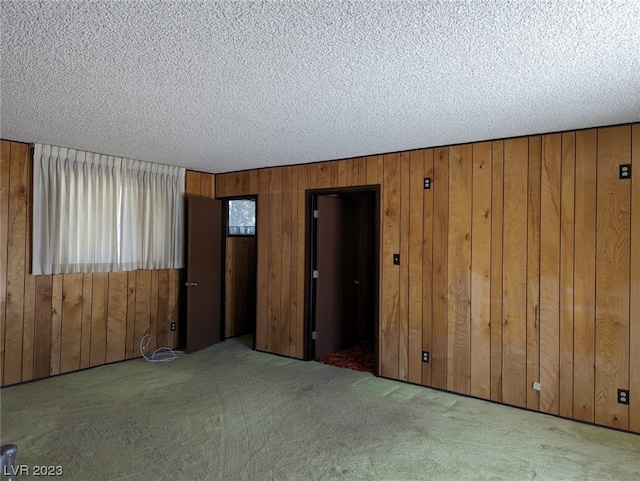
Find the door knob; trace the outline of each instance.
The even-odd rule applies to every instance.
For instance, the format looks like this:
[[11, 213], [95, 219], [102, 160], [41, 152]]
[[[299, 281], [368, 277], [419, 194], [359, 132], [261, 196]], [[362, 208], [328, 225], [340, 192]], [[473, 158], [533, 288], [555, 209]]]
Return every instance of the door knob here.
[[358, 285], [360, 284], [359, 280], [354, 280], [353, 283], [354, 285]]
[[186, 281], [185, 286], [190, 287], [196, 287], [198, 285], [197, 282], [190, 282], [192, 283], [187, 282]]

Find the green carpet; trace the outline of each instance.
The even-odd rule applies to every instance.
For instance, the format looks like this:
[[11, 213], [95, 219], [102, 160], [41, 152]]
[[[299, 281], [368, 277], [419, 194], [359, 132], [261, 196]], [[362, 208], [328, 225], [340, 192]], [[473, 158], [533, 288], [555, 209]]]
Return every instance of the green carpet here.
[[640, 436], [601, 428], [375, 377], [370, 374], [251, 351], [242, 341], [232, 339], [192, 355], [181, 354], [172, 364], [150, 364], [137, 359], [1, 390], [1, 443], [17, 443], [19, 465], [62, 465], [64, 480], [232, 480], [576, 480], [640, 480]]

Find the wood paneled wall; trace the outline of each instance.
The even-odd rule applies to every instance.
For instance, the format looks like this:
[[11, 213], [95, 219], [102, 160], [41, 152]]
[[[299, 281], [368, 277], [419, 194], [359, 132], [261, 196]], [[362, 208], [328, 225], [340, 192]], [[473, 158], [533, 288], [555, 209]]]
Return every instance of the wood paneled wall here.
[[[419, 150], [313, 164], [278, 167], [219, 175], [187, 172], [186, 192], [208, 196], [258, 195], [256, 347], [260, 350], [300, 358], [304, 355], [305, 189], [381, 184], [381, 249], [380, 270], [379, 371], [384, 376], [640, 433], [640, 124], [635, 124]], [[27, 145], [3, 141], [1, 161], [0, 283], [1, 383], [5, 385], [137, 356], [137, 342], [148, 329], [156, 333], [154, 345], [176, 345], [168, 326], [176, 318], [180, 271], [141, 271], [117, 274], [29, 276], [30, 157]], [[618, 179], [619, 164], [632, 164], [632, 179]], [[630, 406], [617, 403], [617, 389], [630, 389]], [[431, 363], [421, 363], [421, 351], [430, 351]], [[432, 178], [432, 189], [423, 190], [423, 177]], [[392, 265], [392, 254], [401, 253], [401, 266]], [[533, 390], [533, 381], [540, 381], [541, 391]]]
[[[258, 194], [257, 349], [298, 358], [303, 356], [304, 309], [305, 189], [381, 184], [381, 222], [379, 371], [383, 376], [621, 429], [640, 432], [640, 124], [636, 124], [451, 146], [320, 163], [255, 170], [215, 176], [219, 196]], [[619, 179], [619, 164], [633, 164], [632, 179]], [[630, 406], [617, 403], [617, 389], [630, 389]], [[422, 350], [431, 352], [431, 363], [421, 363]], [[401, 253], [401, 266], [393, 266], [392, 254]], [[423, 188], [424, 176], [433, 179], [430, 191]], [[534, 381], [542, 384], [539, 392], [533, 389]]]
[[180, 270], [143, 270], [115, 273], [52, 275], [34, 276], [30, 274], [32, 160], [29, 145], [2, 140], [0, 162], [0, 275], [0, 385], [8, 385], [140, 356], [140, 341], [147, 332], [152, 335], [149, 347], [151, 351], [160, 346], [176, 347], [176, 332], [170, 330], [171, 321], [179, 323], [178, 302]]

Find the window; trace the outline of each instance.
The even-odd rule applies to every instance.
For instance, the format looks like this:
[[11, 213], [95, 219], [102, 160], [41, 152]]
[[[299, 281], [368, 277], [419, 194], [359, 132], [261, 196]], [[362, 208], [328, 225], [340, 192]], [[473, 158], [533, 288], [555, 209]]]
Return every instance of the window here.
[[34, 148], [33, 253], [33, 274], [84, 273], [121, 271], [143, 269], [183, 268], [183, 206], [185, 169], [45, 145], [36, 144]]
[[228, 227], [227, 232], [229, 236], [254, 236], [256, 232], [256, 204], [255, 199], [237, 199], [228, 201]]

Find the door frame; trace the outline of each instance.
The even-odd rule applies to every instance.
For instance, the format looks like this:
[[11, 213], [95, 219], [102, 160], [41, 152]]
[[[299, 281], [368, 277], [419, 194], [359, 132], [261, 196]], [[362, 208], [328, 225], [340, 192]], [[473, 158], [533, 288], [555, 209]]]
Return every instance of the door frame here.
[[378, 376], [379, 330], [380, 283], [380, 246], [381, 242], [380, 235], [380, 195], [381, 187], [379, 183], [371, 185], [330, 188], [309, 189], [305, 191], [305, 304], [304, 335], [304, 360], [315, 360], [315, 349], [311, 337], [315, 327], [316, 283], [312, 275], [315, 266], [317, 246], [316, 241], [317, 222], [312, 212], [317, 208], [317, 195], [354, 194], [373, 192], [374, 196], [374, 288], [376, 294], [374, 300], [374, 349], [375, 355], [374, 374]]

